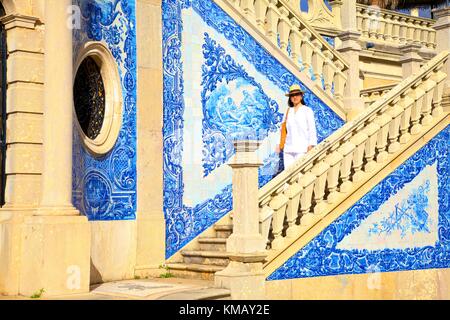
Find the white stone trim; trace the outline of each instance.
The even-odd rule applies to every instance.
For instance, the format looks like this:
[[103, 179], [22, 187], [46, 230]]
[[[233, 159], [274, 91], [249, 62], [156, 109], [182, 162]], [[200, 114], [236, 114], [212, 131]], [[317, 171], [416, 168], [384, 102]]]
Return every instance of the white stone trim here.
[[[122, 111], [123, 100], [121, 82], [117, 64], [109, 49], [105, 45], [100, 42], [87, 42], [80, 51], [76, 60], [74, 72], [74, 80], [79, 67], [86, 57], [92, 57], [99, 66], [105, 89], [105, 115], [101, 131], [97, 137], [93, 140], [86, 136], [81, 127], [78, 121], [75, 121], [77, 129], [84, 144], [88, 151], [95, 156], [102, 156], [111, 150], [114, 146], [118, 137], [122, 123], [123, 109]], [[74, 107], [73, 109], [75, 119], [77, 119]]]

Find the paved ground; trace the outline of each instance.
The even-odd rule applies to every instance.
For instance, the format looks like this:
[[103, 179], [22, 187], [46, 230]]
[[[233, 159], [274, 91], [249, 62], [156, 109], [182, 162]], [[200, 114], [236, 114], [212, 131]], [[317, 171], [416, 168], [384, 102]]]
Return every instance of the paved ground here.
[[[111, 282], [91, 286], [91, 292], [87, 294], [81, 294], [52, 297], [46, 297], [44, 292], [40, 300], [191, 300], [214, 299], [227, 299], [228, 294], [228, 290], [213, 288], [214, 283], [210, 281], [174, 278], [150, 278], [146, 279], [140, 279]], [[0, 296], [0, 300], [14, 300], [31, 299], [30, 297], [14, 296]]]

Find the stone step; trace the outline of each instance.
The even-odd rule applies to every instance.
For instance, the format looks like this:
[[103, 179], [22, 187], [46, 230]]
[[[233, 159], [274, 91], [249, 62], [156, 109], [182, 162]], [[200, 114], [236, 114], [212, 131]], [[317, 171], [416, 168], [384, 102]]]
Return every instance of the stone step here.
[[230, 300], [231, 298], [230, 290], [221, 288], [202, 288], [198, 289], [195, 289], [178, 292], [166, 295], [157, 300]]
[[225, 225], [214, 225], [214, 229], [216, 232], [216, 236], [219, 238], [228, 238], [231, 234], [233, 229], [233, 225], [229, 224]]
[[176, 263], [167, 264], [171, 274], [176, 277], [188, 279], [200, 279], [205, 280], [214, 281], [214, 274], [219, 271], [224, 270], [225, 266], [194, 264]]
[[228, 253], [221, 251], [212, 251], [194, 250], [190, 251], [186, 250], [182, 250], [181, 253], [183, 257], [186, 264], [199, 264], [206, 265], [227, 266], [229, 262]]
[[225, 252], [226, 250], [226, 238], [217, 238], [199, 237], [198, 241], [200, 245], [200, 250], [205, 251], [216, 251]]

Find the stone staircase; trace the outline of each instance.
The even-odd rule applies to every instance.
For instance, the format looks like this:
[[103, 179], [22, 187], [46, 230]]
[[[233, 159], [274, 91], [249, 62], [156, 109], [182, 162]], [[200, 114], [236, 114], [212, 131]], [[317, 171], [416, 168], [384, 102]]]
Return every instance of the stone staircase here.
[[226, 241], [232, 232], [232, 225], [228, 224], [222, 225], [214, 225], [213, 229], [215, 233], [215, 237], [207, 237], [203, 236], [198, 238], [199, 250], [181, 250], [180, 254], [183, 256], [183, 262], [173, 263], [167, 264], [172, 274], [177, 277], [210, 280], [214, 280], [214, 276], [215, 272], [223, 270], [229, 263], [228, 253], [226, 251]]
[[[419, 72], [405, 79], [381, 98], [373, 103], [357, 117], [340, 128], [294, 164], [281, 173], [259, 190], [259, 231], [269, 244], [267, 248], [268, 255], [264, 267], [264, 272], [268, 276], [287, 259], [344, 212], [341, 204], [357, 202], [356, 193], [367, 192], [371, 181], [387, 168], [394, 169], [402, 163], [401, 158], [408, 149], [424, 140], [424, 136], [439, 128], [443, 128], [450, 123], [450, 115], [442, 109], [443, 84], [447, 76], [442, 70], [450, 52], [442, 52], [423, 66]], [[177, 277], [213, 280], [215, 272], [223, 270], [227, 266], [229, 261], [226, 249], [226, 240], [232, 232], [230, 212], [215, 225], [192, 241], [171, 260], [168, 266], [172, 273]]]

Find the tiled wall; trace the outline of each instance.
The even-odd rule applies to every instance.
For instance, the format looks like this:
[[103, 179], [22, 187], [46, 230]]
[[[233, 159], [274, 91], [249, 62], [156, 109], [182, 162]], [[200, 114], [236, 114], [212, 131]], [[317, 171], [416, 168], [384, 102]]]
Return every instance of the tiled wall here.
[[345, 274], [355, 274], [450, 267], [450, 201], [449, 197], [450, 183], [449, 179], [450, 173], [450, 126], [447, 127], [365, 195], [347, 211], [292, 257], [282, 266], [269, 276], [268, 280], [276, 280], [311, 277]]
[[[211, 0], [163, 0], [164, 127], [164, 207], [167, 237], [166, 254], [170, 256], [232, 209], [231, 188], [231, 169], [225, 164], [233, 153], [232, 139], [246, 137], [263, 140], [258, 154], [265, 163], [260, 170], [260, 186], [270, 180], [279, 171], [279, 156], [273, 152], [279, 139], [279, 128], [282, 116], [287, 107], [287, 98], [283, 95], [294, 82], [304, 85]], [[315, 112], [319, 142], [344, 124], [342, 120], [306, 87], [305, 101]]]
[[81, 29], [74, 29], [74, 57], [76, 57], [81, 45], [90, 40], [103, 42], [109, 48], [117, 63], [121, 80], [123, 99], [123, 115], [122, 126], [115, 146], [109, 153], [101, 157], [96, 158], [90, 155], [86, 150], [75, 127], [74, 128], [73, 163], [73, 204], [91, 220], [124, 220], [135, 219], [136, 201], [136, 45], [135, 22], [135, 1], [125, 0], [74, 0], [74, 5], [80, 6], [82, 15], [81, 24]]

